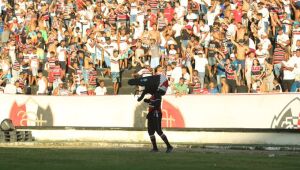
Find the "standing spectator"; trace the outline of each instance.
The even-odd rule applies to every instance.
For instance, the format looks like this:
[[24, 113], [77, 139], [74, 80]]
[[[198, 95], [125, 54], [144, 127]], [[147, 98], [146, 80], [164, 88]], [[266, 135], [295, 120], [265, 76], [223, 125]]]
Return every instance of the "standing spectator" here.
[[271, 63], [270, 64], [270, 60], [265, 60], [264, 65], [265, 72], [263, 78], [263, 88], [262, 88], [264, 92], [271, 92], [273, 88], [273, 79], [274, 81], [273, 67]]
[[251, 74], [252, 84], [252, 88], [253, 92], [259, 92], [262, 84], [262, 79], [264, 75], [263, 67], [260, 64], [258, 59], [254, 59], [253, 62], [253, 64], [251, 68]]
[[127, 69], [128, 65], [128, 53], [130, 46], [128, 44], [128, 40], [129, 38], [124, 28], [123, 27], [120, 31], [120, 33], [118, 37], [118, 48], [120, 55], [120, 68], [123, 69]]
[[217, 65], [217, 85], [220, 92], [222, 87], [221, 80], [221, 79], [226, 77], [224, 65], [225, 65], [226, 59], [222, 57], [224, 56], [221, 55], [217, 55], [217, 62], [218, 60]]
[[44, 76], [43, 75], [41, 71], [39, 71], [38, 74], [37, 87], [38, 85], [37, 95], [43, 95], [47, 94], [48, 81], [46, 77]]
[[208, 26], [212, 27], [214, 24], [216, 18], [220, 13], [219, 3], [221, 2], [218, 1], [213, 1], [213, 2], [212, 6], [208, 7], [208, 11], [206, 15], [207, 21]]
[[210, 41], [210, 42], [208, 46], [208, 51], [207, 55], [208, 61], [208, 65], [209, 77], [211, 78], [215, 75], [216, 71], [216, 66], [215, 68], [216, 62], [216, 55], [218, 55], [218, 49], [220, 49], [220, 47], [221, 47], [219, 42], [217, 41], [219, 40], [214, 40]]
[[176, 14], [176, 20], [180, 22], [182, 25], [184, 18], [186, 9], [181, 5], [180, 4], [179, 2], [175, 2], [175, 9], [174, 10]]
[[156, 41], [155, 39], [151, 39], [151, 42], [149, 52], [150, 57], [151, 55], [150, 65], [152, 69], [155, 69], [160, 63], [160, 53], [159, 46]]
[[188, 25], [193, 26], [194, 24], [194, 20], [195, 22], [198, 18], [198, 15], [193, 12], [192, 9], [188, 9], [188, 15], [187, 13], [186, 18], [188, 21]]
[[[201, 86], [201, 82], [199, 76], [199, 74], [197, 70], [195, 70], [193, 71], [192, 80], [190, 84], [192, 88], [192, 89], [191, 93], [194, 94], [200, 94]], [[204, 87], [204, 84], [203, 85]], [[203, 87], [202, 88], [203, 90]]]
[[120, 79], [120, 69], [119, 60], [120, 58], [119, 53], [116, 49], [113, 53], [113, 55], [110, 59], [111, 67], [111, 73], [113, 85], [114, 95], [117, 95], [118, 94]]
[[256, 56], [259, 61], [260, 64], [263, 65], [264, 65], [266, 59], [269, 58], [269, 52], [267, 50], [263, 49], [263, 44], [261, 43], [258, 44], [258, 49], [256, 51]]
[[295, 80], [295, 74], [294, 70], [296, 65], [296, 56], [291, 56], [293, 57], [289, 57], [286, 61], [282, 61], [283, 77], [282, 83], [283, 91], [285, 92], [289, 92], [291, 91], [291, 87]]
[[55, 89], [58, 85], [61, 80], [62, 80], [63, 75], [62, 71], [63, 72], [59, 63], [60, 62], [55, 62], [55, 66], [52, 70], [51, 74], [50, 74], [52, 81], [49, 82], [53, 83], [53, 89]]
[[37, 83], [37, 77], [39, 66], [39, 59], [36, 53], [37, 51], [38, 50], [34, 47], [29, 51], [29, 55], [28, 53], [30, 60], [30, 67], [29, 71], [30, 69], [29, 79], [30, 85], [33, 85], [34, 82]]
[[198, 74], [197, 78], [198, 77], [200, 81], [200, 88], [203, 89], [204, 87], [205, 70], [208, 68], [208, 61], [206, 57], [205, 58], [205, 54], [197, 54], [193, 56], [193, 57], [195, 61], [195, 70], [197, 70]]
[[236, 93], [237, 82], [236, 67], [235, 69], [232, 63], [232, 60], [230, 59], [226, 59], [225, 64], [222, 64], [218, 58], [217, 57], [218, 62], [225, 68], [226, 78], [226, 84], [223, 82], [222, 84], [226, 86], [225, 92], [226, 91], [227, 93], [227, 84], [229, 88], [229, 93]]
[[287, 49], [287, 45], [289, 45], [290, 41], [288, 35], [284, 34], [282, 29], [279, 29], [278, 33], [276, 46], [274, 50], [273, 62], [274, 66], [274, 70], [276, 78], [279, 78], [280, 76], [280, 71], [282, 67], [282, 61], [287, 57], [286, 55]]
[[292, 85], [291, 90], [291, 92], [297, 92], [297, 89], [299, 93], [300, 91], [300, 49], [297, 49], [296, 53], [295, 62], [295, 66], [294, 70], [295, 76], [295, 81]]
[[62, 73], [64, 77], [65, 74], [64, 74], [66, 70], [66, 66], [67, 52], [67, 48], [65, 46], [66, 43], [63, 39], [61, 42], [60, 40], [60, 44], [57, 48], [56, 51], [58, 58], [59, 63], [62, 69]]
[[242, 21], [243, 12], [242, 9], [242, 5], [238, 5], [237, 8], [238, 9], [233, 10], [232, 13], [234, 20], [235, 23], [241, 23]]
[[238, 41], [240, 42], [236, 43], [233, 38], [231, 38], [232, 43], [236, 46], [237, 55], [236, 56], [238, 61], [241, 66], [241, 70], [242, 74], [241, 75], [243, 81], [245, 78], [245, 63], [246, 55], [249, 51], [250, 53], [249, 47], [244, 44], [244, 40], [240, 40]]
[[107, 68], [105, 72], [105, 74], [111, 75], [110, 74], [110, 69], [111, 65], [110, 58], [113, 57], [113, 52], [116, 50], [118, 50], [118, 46], [116, 42], [112, 42], [111, 38], [107, 37], [106, 40], [106, 44], [105, 42], [103, 46], [104, 52], [103, 51], [104, 55], [104, 58], [105, 64]]
[[174, 17], [174, 13], [175, 15], [174, 7], [173, 9], [170, 2], [169, 2], [167, 3], [166, 4], [166, 8], [164, 10], [164, 16], [167, 20], [167, 21], [169, 25]]
[[[272, 54], [272, 50], [273, 46], [269, 38], [268, 37], [268, 36], [265, 32], [263, 35], [262, 33], [262, 38], [260, 40], [260, 44], [262, 44], [262, 49], [268, 51], [269, 55]], [[270, 57], [272, 57], [271, 55]]]

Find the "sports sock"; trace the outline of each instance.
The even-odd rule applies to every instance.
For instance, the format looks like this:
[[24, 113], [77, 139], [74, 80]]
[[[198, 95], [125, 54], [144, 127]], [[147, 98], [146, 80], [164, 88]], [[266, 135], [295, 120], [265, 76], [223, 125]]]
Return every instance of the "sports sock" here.
[[163, 135], [160, 135], [161, 139], [164, 141], [168, 148], [171, 147], [170, 143], [169, 143], [167, 138], [165, 134], [161, 134]]
[[156, 141], [155, 135], [151, 135], [150, 138], [151, 142], [153, 146], [153, 150], [158, 150], [157, 146]]

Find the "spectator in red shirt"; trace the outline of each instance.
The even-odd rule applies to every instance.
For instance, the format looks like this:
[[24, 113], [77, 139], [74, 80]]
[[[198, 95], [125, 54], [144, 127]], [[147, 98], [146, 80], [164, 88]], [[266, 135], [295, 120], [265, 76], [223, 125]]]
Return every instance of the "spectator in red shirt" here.
[[86, 6], [85, 2], [82, 0], [76, 0], [76, 4], [78, 11], [79, 11], [85, 8]]
[[237, 9], [232, 11], [233, 17], [234, 17], [234, 21], [235, 23], [239, 23], [240, 22], [241, 23], [242, 22], [242, 18], [243, 14], [242, 7], [241, 5], [238, 5]]
[[147, 11], [146, 20], [145, 20], [147, 24], [146, 25], [147, 28], [149, 28], [153, 26], [153, 24], [156, 24], [157, 22], [157, 15], [156, 14], [151, 12], [151, 9], [148, 9]]
[[174, 9], [172, 8], [170, 3], [167, 3], [166, 8], [164, 10], [164, 15], [168, 22], [168, 23], [172, 23], [171, 22], [174, 17], [174, 13], [175, 15]]

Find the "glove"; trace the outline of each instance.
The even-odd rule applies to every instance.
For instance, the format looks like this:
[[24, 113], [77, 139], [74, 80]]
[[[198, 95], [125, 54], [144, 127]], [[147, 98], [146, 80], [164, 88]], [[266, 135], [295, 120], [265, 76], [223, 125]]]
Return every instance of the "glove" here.
[[144, 99], [145, 104], [146, 103], [150, 103], [150, 99]]

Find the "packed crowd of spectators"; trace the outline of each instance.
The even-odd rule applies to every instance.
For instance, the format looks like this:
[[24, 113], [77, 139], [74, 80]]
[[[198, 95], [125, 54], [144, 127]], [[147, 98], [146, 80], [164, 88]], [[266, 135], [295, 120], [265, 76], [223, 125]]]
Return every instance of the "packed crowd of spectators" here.
[[136, 70], [134, 76], [148, 76], [154, 74], [165, 74], [169, 79], [169, 85], [168, 94], [235, 93], [294, 92], [299, 91], [300, 85], [300, 0], [0, 0], [0, 45], [1, 49], [0, 68], [0, 93], [7, 93], [30, 94], [32, 86], [37, 86], [37, 95], [68, 95], [72, 94], [83, 95], [104, 95], [107, 91], [102, 77], [111, 77], [114, 95], [119, 93], [120, 73], [125, 70], [132, 69]]

